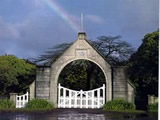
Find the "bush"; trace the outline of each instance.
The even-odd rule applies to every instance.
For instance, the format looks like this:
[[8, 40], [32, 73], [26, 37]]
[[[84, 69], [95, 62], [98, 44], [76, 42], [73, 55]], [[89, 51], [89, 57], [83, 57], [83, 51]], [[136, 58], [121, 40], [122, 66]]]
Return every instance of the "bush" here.
[[115, 100], [107, 102], [104, 106], [104, 110], [135, 110], [135, 105], [132, 103], [130, 103], [124, 100]]
[[156, 103], [148, 105], [148, 111], [153, 112], [158, 112], [158, 103]]
[[50, 109], [54, 108], [53, 104], [47, 101], [48, 100], [39, 99], [35, 99], [30, 101], [29, 101], [26, 107], [26, 108], [33, 109]]
[[6, 100], [0, 100], [0, 109], [11, 108], [15, 108], [15, 106], [13, 102], [14, 101]]

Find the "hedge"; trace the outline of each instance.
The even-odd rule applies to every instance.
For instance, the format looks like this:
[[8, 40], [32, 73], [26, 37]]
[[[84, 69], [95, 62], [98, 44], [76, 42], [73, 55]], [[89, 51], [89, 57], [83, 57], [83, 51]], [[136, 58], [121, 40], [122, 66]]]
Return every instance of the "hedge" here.
[[46, 100], [42, 99], [34, 99], [30, 101], [29, 101], [26, 106], [26, 108], [31, 109], [53, 109], [54, 107], [54, 105]]
[[6, 100], [0, 100], [0, 109], [13, 108], [15, 108], [15, 106], [13, 102], [14, 101]]
[[158, 103], [156, 103], [148, 105], [148, 111], [151, 112], [158, 112]]
[[111, 101], [110, 101], [105, 104], [104, 106], [104, 110], [135, 110], [135, 108], [136, 108], [134, 104], [126, 101], [124, 100], [117, 100], [119, 99]]

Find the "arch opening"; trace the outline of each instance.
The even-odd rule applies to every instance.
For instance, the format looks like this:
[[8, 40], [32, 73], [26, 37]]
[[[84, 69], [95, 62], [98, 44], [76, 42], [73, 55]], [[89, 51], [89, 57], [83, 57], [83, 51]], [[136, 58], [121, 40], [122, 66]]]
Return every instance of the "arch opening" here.
[[102, 70], [97, 64], [89, 60], [81, 59], [77, 60], [75, 60], [69, 63], [65, 66], [64, 67], [61, 71], [58, 78], [58, 83], [59, 83], [63, 86], [70, 89], [77, 90], [90, 90], [101, 87], [104, 84], [106, 84], [106, 78], [103, 71]]

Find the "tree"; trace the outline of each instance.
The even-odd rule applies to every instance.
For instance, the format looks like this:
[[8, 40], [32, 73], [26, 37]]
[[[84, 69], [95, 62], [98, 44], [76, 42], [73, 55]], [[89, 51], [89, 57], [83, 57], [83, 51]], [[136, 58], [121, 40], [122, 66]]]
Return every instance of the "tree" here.
[[97, 38], [99, 39], [95, 41], [91, 41], [91, 42], [100, 53], [102, 53], [108, 61], [109, 62], [113, 65], [125, 65], [128, 61], [128, 60], [130, 57], [134, 52], [134, 48], [132, 48], [132, 47], [128, 42], [121, 40], [121, 36], [117, 36], [113, 37], [109, 36], [101, 36]]
[[5, 56], [0, 56], [0, 95], [7, 95], [11, 92], [25, 92], [29, 85], [34, 79], [35, 81], [35, 65], [29, 63], [29, 61], [21, 59], [19, 59], [16, 57], [12, 55], [3, 55]]
[[132, 55], [130, 59], [128, 71], [129, 71], [130, 79], [134, 82], [136, 86], [137, 96], [140, 96], [141, 99], [146, 99], [148, 94], [152, 94], [158, 96], [158, 47], [159, 35], [159, 31], [154, 31], [156, 32], [149, 33], [145, 35], [142, 41], [142, 43], [138, 49], [137, 52]]
[[100, 68], [95, 64], [92, 62], [85, 60], [76, 60], [67, 65], [62, 71], [59, 77], [59, 82], [60, 82], [62, 86], [76, 90], [82, 90], [80, 89], [87, 90], [94, 89], [102, 86], [102, 84], [105, 84], [105, 78], [104, 74]]

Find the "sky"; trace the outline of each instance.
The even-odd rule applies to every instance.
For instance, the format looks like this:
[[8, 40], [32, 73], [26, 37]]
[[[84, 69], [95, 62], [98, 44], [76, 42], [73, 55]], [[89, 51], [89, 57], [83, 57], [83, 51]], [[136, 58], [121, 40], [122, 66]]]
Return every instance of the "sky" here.
[[97, 37], [102, 36], [115, 36], [120, 35], [122, 40], [126, 41], [132, 45], [136, 49], [139, 47], [145, 34], [152, 32], [157, 30], [159, 25], [159, 4], [158, 0], [0, 0], [0, 55], [9, 54], [15, 55], [20, 58], [35, 58], [42, 54], [50, 48], [55, 45], [68, 42], [72, 42], [76, 40], [78, 32], [80, 32], [80, 25], [81, 13], [83, 13], [84, 32], [86, 32], [88, 40], [97, 40]]

